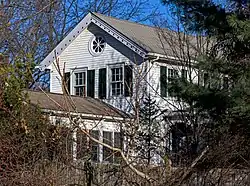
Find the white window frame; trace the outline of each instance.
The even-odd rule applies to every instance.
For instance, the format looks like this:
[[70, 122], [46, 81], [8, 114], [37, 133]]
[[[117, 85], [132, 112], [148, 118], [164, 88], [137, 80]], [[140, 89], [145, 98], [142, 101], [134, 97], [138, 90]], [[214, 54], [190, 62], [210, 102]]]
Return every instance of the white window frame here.
[[[76, 88], [78, 87], [82, 87], [82, 86], [84, 87], [84, 91], [82, 96], [85, 97], [87, 96], [87, 68], [78, 68], [71, 71], [72, 76], [71, 87], [71, 94], [74, 95], [79, 96], [81, 95], [76, 95]], [[85, 75], [85, 84], [81, 85], [76, 85], [76, 74], [78, 74], [79, 73], [84, 73]]]
[[[101, 146], [99, 143], [92, 141], [89, 139], [87, 140], [90, 140], [90, 146], [89, 146], [91, 149], [91, 160], [94, 162], [98, 162], [97, 163], [101, 162], [100, 153], [101, 155], [101, 150], [100, 146]], [[95, 161], [94, 161], [92, 155], [93, 157], [93, 153], [92, 150], [93, 146], [97, 147], [97, 151], [96, 154], [97, 152], [96, 156], [97, 160]], [[97, 129], [93, 129], [92, 131], [94, 131], [98, 132], [98, 138], [96, 138], [96, 139], [100, 141], [102, 137], [102, 131], [101, 131]], [[91, 130], [88, 131], [91, 133], [91, 131]], [[89, 134], [91, 135], [92, 135], [92, 134]], [[94, 137], [95, 138], [94, 136], [91, 137]]]
[[[96, 57], [102, 54], [104, 51], [106, 47], [106, 40], [104, 36], [100, 34], [95, 34], [97, 35], [93, 35], [90, 39], [88, 45], [88, 47], [90, 54], [94, 56], [95, 57]], [[92, 48], [95, 47], [97, 49], [98, 49], [98, 51], [94, 51], [96, 50]], [[95, 40], [98, 38], [99, 38], [99, 41]], [[95, 45], [97, 46], [94, 46], [94, 41], [96, 43]], [[100, 48], [102, 50], [100, 51], [99, 51]]]
[[[117, 164], [116, 159], [117, 158], [112, 151], [112, 150], [108, 149], [111, 151], [110, 158], [108, 159], [104, 159], [104, 153], [105, 147], [102, 145], [98, 143], [94, 142], [87, 137], [88, 144], [89, 146], [87, 147], [92, 149], [93, 146], [97, 147], [96, 161], [92, 159], [94, 157], [91, 157], [91, 159], [94, 163], [102, 163], [113, 164]], [[120, 131], [112, 130], [100, 129], [97, 128], [93, 129], [88, 129], [88, 130], [91, 136], [91, 131], [93, 131], [98, 132], [98, 136], [97, 140], [104, 142], [105, 141], [104, 136], [104, 132], [106, 132], [111, 133], [111, 137], [110, 146], [115, 147], [116, 144], [115, 143], [115, 133], [119, 133], [121, 138], [120, 140], [121, 150], [123, 150], [123, 144], [124, 146], [122, 139], [122, 134]], [[91, 156], [93, 155], [91, 151], [91, 155]], [[120, 148], [118, 147], [116, 147], [116, 148]]]
[[[111, 134], [111, 140], [110, 143], [111, 141], [110, 145], [113, 147], [118, 148], [120, 147], [115, 147], [116, 143], [115, 145], [115, 133], [119, 133], [120, 135], [120, 137], [122, 137], [122, 133], [117, 131], [111, 131], [104, 130], [100, 131], [101, 133], [103, 144], [105, 140], [104, 137], [104, 132], [112, 133]], [[110, 162], [108, 159], [104, 159], [104, 148], [105, 150], [104, 146], [101, 146], [100, 152], [102, 152], [102, 159], [101, 157], [102, 161], [100, 162], [106, 163], [110, 163], [115, 164], [118, 162], [115, 162], [116, 157], [114, 153], [115, 152], [111, 152], [111, 154], [109, 158], [110, 159], [112, 160]], [[120, 139], [121, 150], [123, 150], [123, 146], [122, 142], [123, 143], [121, 139]]]
[[[178, 69], [172, 68], [167, 67], [167, 82], [168, 84], [171, 83], [170, 80], [170, 78], [174, 78], [172, 79], [177, 78], [178, 78], [178, 77], [180, 73], [180, 71]], [[171, 97], [174, 98], [174, 96], [170, 95], [169, 89], [167, 87], [167, 97]], [[173, 70], [173, 74], [174, 75], [170, 77], [169, 71], [172, 70]], [[176, 75], [174, 73], [177, 72], [177, 77], [173, 77]]]
[[[109, 68], [108, 73], [109, 71], [109, 77], [108, 75], [109, 79], [109, 93], [110, 97], [120, 97], [124, 96], [125, 91], [124, 82], [125, 78], [124, 80], [124, 63], [119, 63], [121, 64], [110, 65]], [[112, 81], [112, 69], [116, 69], [114, 68], [121, 68], [122, 70], [121, 69], [122, 73], [122, 79], [119, 81]], [[117, 95], [118, 94], [113, 94], [112, 88], [112, 84], [114, 84], [115, 83], [121, 83], [122, 88], [121, 89], [121, 94]]]

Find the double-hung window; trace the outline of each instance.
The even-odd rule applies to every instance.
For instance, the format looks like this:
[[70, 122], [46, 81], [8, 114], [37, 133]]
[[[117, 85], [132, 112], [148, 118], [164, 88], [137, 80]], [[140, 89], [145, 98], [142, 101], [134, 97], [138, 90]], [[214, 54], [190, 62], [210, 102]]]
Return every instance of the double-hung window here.
[[80, 69], [76, 69], [72, 72], [73, 76], [73, 82], [72, 80], [73, 85], [72, 87], [73, 87], [72, 91], [73, 95], [81, 96], [86, 97], [86, 96], [90, 97], [94, 97], [95, 95], [95, 69], [87, 70], [87, 68], [82, 68]]
[[[115, 132], [103, 131], [103, 143], [104, 143], [108, 145], [122, 150], [122, 136], [120, 132]], [[120, 163], [121, 159], [120, 154], [119, 152], [115, 152], [108, 148], [104, 146], [103, 147], [103, 160], [104, 162], [115, 163]]]
[[[92, 140], [90, 140], [91, 154], [91, 160], [94, 162], [99, 162], [99, 156], [100, 154], [99, 155], [100, 149], [99, 151], [100, 145], [96, 142], [95, 142]], [[97, 140], [99, 140], [100, 134], [101, 133], [97, 130], [91, 130], [90, 132], [91, 136]]]
[[119, 67], [117, 67], [111, 68], [111, 79], [110, 83], [111, 87], [111, 95], [114, 96], [118, 96], [123, 95], [124, 90], [123, 89], [123, 84], [124, 78], [123, 67], [121, 66]]
[[[100, 145], [96, 142], [87, 137], [81, 130], [79, 130], [76, 135], [77, 139], [77, 144], [76, 148], [77, 152], [77, 159], [83, 159], [87, 157], [85, 156], [89, 156], [92, 161], [95, 162], [118, 163], [120, 163], [121, 159], [120, 153], [115, 151], [111, 151], [113, 150], [104, 146]], [[103, 143], [108, 145], [112, 147], [118, 148], [122, 150], [122, 134], [119, 132], [112, 131], [108, 131], [90, 130], [90, 136], [94, 138], [103, 142]]]
[[75, 72], [74, 74], [75, 76], [74, 81], [75, 79], [74, 84], [74, 94], [78, 96], [86, 96], [86, 71], [81, 71], [83, 72]]
[[116, 64], [109, 67], [109, 76], [110, 80], [109, 81], [110, 85], [109, 88], [110, 92], [110, 96], [120, 96], [131, 97], [133, 93], [133, 66], [131, 65], [120, 64]]
[[[103, 147], [103, 161], [106, 162], [113, 162], [113, 154], [112, 150], [104, 146]], [[113, 132], [103, 131], [103, 143], [104, 143], [110, 146], [113, 146], [112, 133]]]
[[[168, 69], [168, 82], [171, 86], [171, 82], [172, 84], [174, 80], [178, 78], [178, 70], [174, 69]], [[171, 97], [173, 97], [175, 93], [173, 91], [170, 86], [168, 89], [168, 95]]]
[[178, 71], [177, 69], [169, 68], [162, 66], [160, 68], [160, 81], [161, 95], [162, 97], [166, 97], [168, 96], [173, 97], [174, 95], [174, 93], [171, 88], [171, 84], [174, 80], [174, 79], [178, 78]]

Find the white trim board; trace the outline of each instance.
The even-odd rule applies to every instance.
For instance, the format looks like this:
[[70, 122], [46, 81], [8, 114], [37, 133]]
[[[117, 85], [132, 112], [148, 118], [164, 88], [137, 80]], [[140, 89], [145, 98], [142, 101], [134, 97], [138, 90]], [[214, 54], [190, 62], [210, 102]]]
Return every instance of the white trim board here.
[[60, 56], [63, 51], [81, 34], [83, 30], [85, 30], [90, 23], [93, 23], [110, 35], [122, 43], [136, 53], [144, 58], [148, 52], [144, 49], [140, 47], [135, 43], [120, 33], [110, 25], [108, 24], [100, 18], [93, 13], [90, 12], [85, 16], [69, 34], [53, 49], [37, 67], [38, 68], [42, 71], [46, 69], [50, 69], [50, 65], [54, 62], [57, 57]]

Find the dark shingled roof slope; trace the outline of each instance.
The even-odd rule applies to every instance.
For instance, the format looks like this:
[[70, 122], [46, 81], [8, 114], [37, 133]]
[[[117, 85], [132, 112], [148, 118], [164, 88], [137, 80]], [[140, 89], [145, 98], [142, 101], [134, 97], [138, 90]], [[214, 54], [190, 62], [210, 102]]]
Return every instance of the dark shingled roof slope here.
[[24, 91], [28, 94], [28, 98], [31, 104], [39, 106], [42, 109], [46, 109], [56, 111], [62, 111], [67, 112], [69, 111], [75, 113], [88, 114], [98, 116], [102, 116], [117, 117], [124, 118], [129, 117], [127, 114], [101, 101], [101, 100], [88, 97], [70, 96], [59, 94], [46, 92], [36, 91], [32, 91], [28, 90], [30, 91]]

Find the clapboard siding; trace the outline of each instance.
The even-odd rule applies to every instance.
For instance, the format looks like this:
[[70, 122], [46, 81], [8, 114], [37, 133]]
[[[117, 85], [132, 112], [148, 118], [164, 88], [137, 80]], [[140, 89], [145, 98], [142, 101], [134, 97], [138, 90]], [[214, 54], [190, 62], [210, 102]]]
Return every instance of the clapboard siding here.
[[[58, 56], [60, 67], [62, 73], [64, 68], [65, 72], [72, 72], [72, 70], [79, 68], [86, 68], [89, 70], [95, 69], [95, 97], [98, 97], [98, 91], [99, 79], [98, 81], [99, 73], [99, 69], [108, 67], [108, 65], [113, 64], [119, 63], [132, 64], [132, 61], [137, 63], [142, 63], [142, 58], [137, 55], [137, 54], [111, 36], [107, 34], [102, 30], [98, 27], [92, 23], [64, 50], [60, 56]], [[90, 54], [88, 46], [89, 41], [95, 34], [100, 34], [105, 37], [107, 43], [104, 52], [99, 56], [94, 56]], [[56, 69], [55, 70], [55, 65], [52, 64], [51, 68], [52, 68], [51, 72], [50, 91], [57, 93], [62, 93], [62, 89], [61, 84], [60, 77]], [[120, 97], [118, 101], [117, 99], [111, 100], [106, 100], [107, 102], [111, 102], [116, 106], [122, 103], [127, 103], [127, 101], [123, 100], [121, 102]], [[71, 80], [71, 85], [73, 83]]]
[[[150, 71], [148, 74], [148, 81], [150, 85], [149, 87], [148, 85], [148, 89], [150, 93], [156, 101], [157, 104], [161, 110], [163, 110], [167, 109], [171, 111], [183, 108], [185, 105], [180, 103], [180, 102], [177, 103], [176, 99], [172, 97], [165, 97], [163, 98], [159, 95], [161, 95], [160, 84], [160, 66], [164, 66], [168, 68], [166, 69], [170, 68], [177, 69], [181, 74], [181, 68], [182, 70], [183, 66], [179, 66], [164, 62], [156, 62], [151, 66]], [[193, 82], [196, 83], [198, 82], [198, 74], [196, 69], [191, 69], [190, 68], [189, 73], [191, 73], [191, 77]]]
[[[62, 53], [59, 58], [60, 69], [62, 72], [65, 66], [65, 72], [72, 72], [72, 70], [79, 68], [85, 68], [89, 70], [95, 69], [95, 97], [98, 98], [99, 78], [99, 69], [103, 68], [107, 68], [109, 65], [119, 63], [131, 64], [134, 63], [139, 64], [138, 66], [134, 66], [133, 75], [133, 95], [136, 95], [137, 90], [140, 98], [145, 92], [149, 92], [155, 99], [161, 109], [165, 109], [174, 110], [178, 108], [179, 102], [177, 105], [175, 98], [170, 97], [162, 98], [160, 96], [160, 66], [165, 66], [168, 68], [173, 68], [181, 71], [182, 67], [165, 62], [156, 62], [152, 64], [148, 60], [143, 63], [143, 59], [136, 54], [131, 50], [111, 36], [107, 34], [102, 30], [94, 24], [90, 24]], [[96, 34], [100, 34], [104, 36], [107, 43], [104, 52], [99, 56], [94, 56], [90, 54], [88, 46], [89, 40]], [[122, 110], [130, 112], [132, 108], [131, 103], [131, 97], [121, 97], [111, 98], [109, 97], [110, 93], [108, 82], [109, 78], [107, 75], [107, 97], [106, 102]], [[52, 64], [51, 69], [51, 81], [50, 88], [51, 92], [62, 93], [62, 89], [61, 84], [60, 77], [58, 73], [55, 69], [55, 65]], [[192, 68], [191, 72], [195, 82], [198, 80], [196, 72]], [[139, 89], [136, 89], [135, 85], [139, 77]], [[140, 79], [141, 77], [145, 77], [145, 79]], [[146, 70], [144, 69], [150, 69], [150, 71]], [[71, 79], [71, 86], [73, 83]]]
[[62, 82], [60, 76], [58, 72], [55, 68], [54, 63], [52, 66], [52, 70], [50, 72], [50, 92], [58, 93], [62, 93], [62, 86], [61, 88]]

